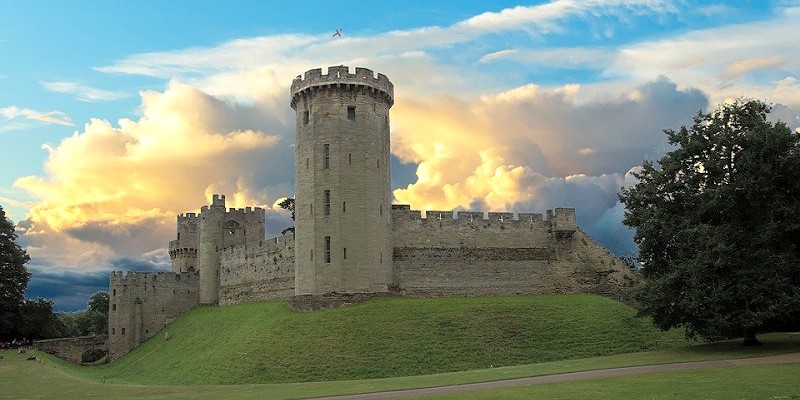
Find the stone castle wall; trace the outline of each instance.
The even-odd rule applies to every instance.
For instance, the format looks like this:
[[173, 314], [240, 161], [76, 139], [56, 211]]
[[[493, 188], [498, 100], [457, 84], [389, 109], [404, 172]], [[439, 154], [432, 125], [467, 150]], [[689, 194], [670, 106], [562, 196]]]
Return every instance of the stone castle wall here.
[[220, 256], [220, 304], [230, 304], [279, 299], [289, 299], [294, 295], [295, 261], [294, 235], [286, 235], [273, 238], [249, 243], [224, 249]]
[[415, 296], [465, 296], [592, 292], [622, 297], [624, 288], [619, 284], [632, 274], [624, 265], [575, 226], [574, 209], [557, 209], [545, 219], [539, 214], [492, 213], [459, 212], [455, 219], [453, 212], [427, 211], [426, 218], [405, 206], [394, 206], [392, 211], [393, 229], [393, 274], [394, 288], [403, 294]]
[[42, 340], [36, 341], [33, 346], [39, 350], [74, 363], [81, 363], [83, 353], [90, 349], [95, 348], [107, 350], [108, 346], [108, 335], [95, 335], [93, 336], [88, 336], [72, 337]]
[[159, 273], [139, 272], [112, 272], [110, 280], [109, 303], [109, 325], [108, 340], [109, 358], [113, 360], [133, 349], [146, 339], [156, 334], [169, 322], [199, 304], [199, 277], [197, 272], [180, 273], [164, 272]]
[[[390, 168], [390, 109], [394, 102], [394, 87], [387, 77], [365, 68], [356, 68], [353, 74], [347, 66], [333, 66], [324, 75], [321, 69], [312, 69], [292, 81], [290, 106], [296, 111], [295, 181], [295, 236], [264, 240], [264, 212], [261, 208], [225, 209], [225, 195], [213, 195], [211, 205], [202, 207], [200, 213], [178, 216], [178, 238], [169, 245], [173, 273], [113, 273], [111, 277], [109, 325], [109, 358], [117, 358], [163, 328], [165, 323], [199, 304], [231, 304], [306, 295], [310, 299], [333, 292], [364, 295], [391, 291], [414, 296], [463, 296], [590, 292], [622, 299], [634, 275], [626, 266], [576, 227], [575, 209], [561, 208], [542, 214], [428, 211], [425, 218], [405, 205], [391, 205]], [[337, 301], [352, 301], [347, 295]]]

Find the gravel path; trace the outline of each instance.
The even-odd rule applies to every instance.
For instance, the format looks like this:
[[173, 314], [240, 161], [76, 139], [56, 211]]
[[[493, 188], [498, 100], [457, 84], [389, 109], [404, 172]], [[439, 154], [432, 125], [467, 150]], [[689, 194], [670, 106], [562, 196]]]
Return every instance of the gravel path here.
[[425, 395], [450, 393], [482, 389], [496, 389], [550, 383], [556, 383], [572, 381], [650, 373], [675, 371], [745, 365], [784, 364], [791, 363], [800, 363], [800, 353], [784, 354], [764, 357], [739, 359], [687, 362], [606, 369], [550, 375], [495, 381], [416, 389], [338, 396], [319, 398], [320, 400], [341, 399], [373, 400], [378, 399], [390, 399]]

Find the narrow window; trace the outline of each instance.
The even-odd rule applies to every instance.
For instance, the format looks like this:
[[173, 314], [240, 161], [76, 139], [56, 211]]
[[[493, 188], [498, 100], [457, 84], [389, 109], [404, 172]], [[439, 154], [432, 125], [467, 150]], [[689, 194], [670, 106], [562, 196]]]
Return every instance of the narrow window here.
[[112, 335], [115, 335], [115, 328], [112, 328]]
[[313, 249], [311, 249], [310, 252], [310, 259], [313, 263], [314, 258], [313, 257]]
[[309, 169], [309, 158], [306, 158], [306, 169]]
[[112, 292], [112, 296], [116, 296], [116, 289], [113, 289]]
[[330, 264], [331, 262], [331, 238], [330, 236], [326, 236], [324, 237], [325, 243], [325, 263]]
[[326, 169], [330, 168], [330, 145], [328, 144], [324, 144], [323, 147], [323, 151], [324, 163], [323, 168]]
[[125, 327], [121, 328], [121, 335], [125, 335], [125, 328], [123, 328]]
[[146, 329], [145, 332], [147, 334], [149, 334], [149, 329]]
[[331, 197], [330, 190], [325, 190], [324, 193], [324, 215], [328, 216], [329, 215], [331, 214]]
[[112, 304], [112, 311], [116, 311], [116, 304]]
[[383, 204], [379, 205], [379, 214], [382, 215], [383, 215], [382, 209], [382, 205]]
[[352, 164], [352, 154], [350, 153], [348, 153], [348, 164]]
[[313, 216], [313, 204], [310, 204], [310, 215]]
[[345, 213], [346, 211], [346, 202], [343, 202], [342, 205], [342, 212]]
[[350, 120], [354, 120], [356, 119], [355, 106], [348, 106], [347, 111], [347, 118]]
[[380, 166], [380, 159], [377, 159], [376, 162], [376, 168], [378, 168], [379, 170]]
[[382, 252], [380, 252], [380, 255], [379, 262], [382, 263]]
[[303, 124], [304, 126], [308, 124], [309, 122], [309, 111], [304, 111], [303, 114]]

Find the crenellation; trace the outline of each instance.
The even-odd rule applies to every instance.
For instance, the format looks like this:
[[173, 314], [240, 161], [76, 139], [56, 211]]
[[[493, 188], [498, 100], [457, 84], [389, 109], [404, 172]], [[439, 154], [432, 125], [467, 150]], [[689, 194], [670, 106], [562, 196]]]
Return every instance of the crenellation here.
[[322, 69], [313, 69], [306, 72], [303, 77], [299, 76], [293, 80], [290, 91], [292, 99], [291, 104], [292, 108], [295, 108], [299, 97], [310, 95], [314, 90], [319, 89], [335, 88], [338, 90], [344, 87], [350, 86], [357, 90], [362, 89], [367, 89], [379, 93], [391, 106], [394, 98], [393, 85], [385, 75], [381, 74], [376, 75], [372, 70], [365, 68], [357, 67], [354, 73], [350, 73], [348, 66], [333, 66], [328, 68], [327, 74], [322, 75]]
[[509, 212], [489, 212], [487, 217], [488, 221], [495, 222], [507, 223], [511, 223], [515, 221], [513, 213]]
[[200, 212], [179, 214], [176, 219], [176, 239], [168, 243], [173, 272], [111, 272], [109, 287], [109, 356], [115, 360], [161, 329], [180, 314], [200, 304], [216, 305], [320, 295], [332, 292], [351, 294], [397, 293], [414, 296], [465, 296], [589, 292], [621, 299], [635, 277], [631, 271], [610, 252], [577, 227], [575, 208], [557, 208], [541, 213], [527, 213], [439, 210], [412, 210], [410, 205], [391, 204], [390, 145], [389, 111], [393, 104], [393, 85], [385, 75], [360, 67], [332, 66], [324, 75], [322, 69], [310, 69], [292, 82], [290, 106], [296, 111], [296, 217], [294, 234], [265, 238], [265, 210], [259, 207], [225, 208], [225, 195], [213, 194], [209, 205], [202, 205]]

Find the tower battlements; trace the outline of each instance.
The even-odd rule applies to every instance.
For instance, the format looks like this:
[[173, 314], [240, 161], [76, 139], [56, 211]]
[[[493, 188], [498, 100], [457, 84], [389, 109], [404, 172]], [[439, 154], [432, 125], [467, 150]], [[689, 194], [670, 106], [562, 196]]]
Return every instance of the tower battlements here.
[[244, 208], [229, 208], [226, 214], [229, 216], [242, 218], [255, 216], [259, 216], [263, 217], [264, 209], [257, 207], [248, 207]]
[[138, 286], [150, 284], [155, 286], [157, 282], [169, 283], [178, 281], [189, 282], [197, 282], [197, 273], [191, 273], [155, 272], [127, 271], [112, 271], [110, 279], [111, 287], [116, 288], [124, 286]]
[[[392, 215], [393, 221], [413, 220], [417, 220], [424, 224], [444, 222], [454, 224], [479, 223], [500, 223], [509, 225], [540, 224], [544, 224], [543, 215], [538, 213], [487, 212], [489, 213], [469, 211], [448, 211], [430, 210], [426, 211], [426, 216], [422, 218], [422, 212], [418, 210], [413, 210], [407, 205], [392, 205]], [[552, 211], [548, 211], [548, 215], [552, 215]]]
[[327, 74], [322, 74], [322, 68], [308, 70], [303, 76], [298, 75], [293, 81], [291, 87], [291, 107], [295, 109], [296, 98], [303, 93], [317, 89], [329, 87], [341, 88], [350, 85], [354, 87], [362, 87], [382, 94], [391, 106], [394, 100], [393, 85], [385, 75], [378, 73], [376, 77], [374, 72], [370, 69], [358, 67], [355, 68], [355, 74], [350, 74], [348, 66], [330, 66]]
[[546, 211], [546, 219], [539, 213], [488, 212], [427, 210], [423, 218], [421, 210], [412, 210], [409, 205], [392, 205], [392, 221], [412, 221], [417, 220], [424, 224], [433, 222], [440, 223], [446, 222], [454, 224], [487, 222], [513, 225], [526, 224], [546, 224], [552, 231], [573, 231], [577, 229], [575, 208], [558, 208]]
[[194, 213], [183, 213], [178, 215], [178, 223], [195, 221], [199, 218], [198, 214]]
[[206, 205], [201, 208], [201, 215], [204, 211], [213, 210], [220, 210], [225, 211], [225, 195], [212, 194], [212, 203], [210, 206]]

